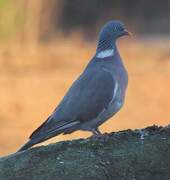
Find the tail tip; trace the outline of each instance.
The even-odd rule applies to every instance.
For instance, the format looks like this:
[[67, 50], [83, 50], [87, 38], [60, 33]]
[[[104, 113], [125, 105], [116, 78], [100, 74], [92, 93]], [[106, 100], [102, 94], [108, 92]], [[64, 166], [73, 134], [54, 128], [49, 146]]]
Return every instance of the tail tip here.
[[21, 152], [26, 150], [30, 148], [32, 145], [31, 141], [30, 140], [22, 146], [17, 152]]

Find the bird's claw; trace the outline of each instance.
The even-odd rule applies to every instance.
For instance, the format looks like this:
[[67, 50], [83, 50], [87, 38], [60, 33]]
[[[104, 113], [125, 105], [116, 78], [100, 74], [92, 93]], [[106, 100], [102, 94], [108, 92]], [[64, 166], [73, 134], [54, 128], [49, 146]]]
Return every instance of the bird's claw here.
[[105, 134], [96, 134], [91, 136], [90, 139], [96, 141], [100, 141], [104, 142], [108, 141], [109, 137], [109, 134], [107, 133], [103, 133]]

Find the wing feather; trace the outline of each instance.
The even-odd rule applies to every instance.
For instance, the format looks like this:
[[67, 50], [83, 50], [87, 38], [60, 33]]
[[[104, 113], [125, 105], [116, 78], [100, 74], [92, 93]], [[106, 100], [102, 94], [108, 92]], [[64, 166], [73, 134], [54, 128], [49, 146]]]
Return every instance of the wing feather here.
[[40, 136], [44, 136], [44, 134], [48, 134], [53, 132], [57, 133], [57, 129], [60, 133], [62, 129], [64, 134], [66, 129], [69, 129], [69, 127], [75, 126], [79, 123], [81, 123], [84, 121], [88, 121], [98, 116], [102, 110], [107, 108], [113, 97], [114, 91], [115, 82], [110, 72], [103, 70], [105, 69], [99, 68], [101, 69], [94, 69], [84, 72], [73, 84], [59, 105], [55, 110], [51, 116], [38, 128], [33, 132], [30, 138], [36, 138]]

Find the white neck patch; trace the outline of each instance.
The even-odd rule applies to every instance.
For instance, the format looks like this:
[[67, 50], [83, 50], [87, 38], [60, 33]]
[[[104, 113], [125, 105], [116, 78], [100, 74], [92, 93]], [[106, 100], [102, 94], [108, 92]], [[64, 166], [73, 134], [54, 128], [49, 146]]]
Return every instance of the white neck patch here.
[[96, 57], [99, 58], [103, 58], [110, 57], [114, 55], [114, 49], [106, 49], [108, 50], [104, 50], [98, 53], [97, 53]]

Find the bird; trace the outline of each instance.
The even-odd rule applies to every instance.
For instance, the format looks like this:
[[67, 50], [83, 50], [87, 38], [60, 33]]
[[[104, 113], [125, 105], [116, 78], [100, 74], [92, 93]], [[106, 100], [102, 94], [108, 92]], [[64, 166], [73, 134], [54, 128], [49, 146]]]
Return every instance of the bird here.
[[127, 86], [128, 84], [128, 74], [118, 50], [116, 43], [119, 38], [126, 35], [131, 35], [131, 33], [126, 29], [124, 24], [120, 21], [116, 20], [110, 20], [102, 27], [100, 32], [98, 41], [96, 51], [91, 59], [82, 73], [73, 83], [66, 93], [66, 94], [50, 116], [48, 117], [46, 121], [39, 126], [30, 136], [28, 140], [18, 151], [18, 152], [26, 150], [37, 144], [49, 139], [60, 134], [69, 134], [78, 130], [88, 131], [92, 132], [93, 136], [103, 136], [98, 127], [118, 112], [124, 104]]

